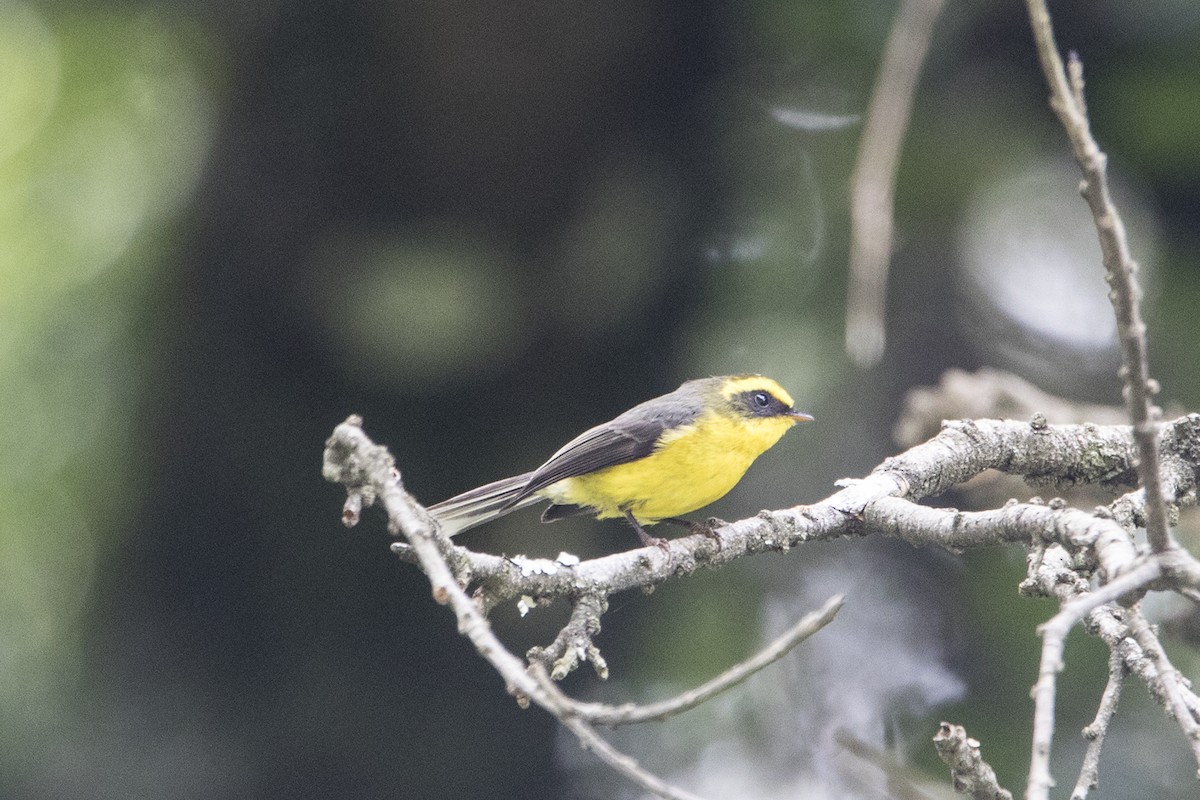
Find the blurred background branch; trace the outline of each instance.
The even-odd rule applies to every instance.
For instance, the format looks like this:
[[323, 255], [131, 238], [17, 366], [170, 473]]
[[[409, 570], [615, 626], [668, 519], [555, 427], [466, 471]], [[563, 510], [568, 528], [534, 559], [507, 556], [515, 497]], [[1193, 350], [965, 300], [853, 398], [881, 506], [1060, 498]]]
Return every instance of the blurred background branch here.
[[845, 332], [845, 350], [860, 367], [874, 366], [882, 358], [886, 343], [886, 293], [888, 272], [893, 253], [894, 199], [901, 148], [906, 135], [920, 73], [932, 39], [933, 27], [942, 9], [943, 0], [901, 0], [881, 58], [858, 150], [851, 191], [851, 237]]

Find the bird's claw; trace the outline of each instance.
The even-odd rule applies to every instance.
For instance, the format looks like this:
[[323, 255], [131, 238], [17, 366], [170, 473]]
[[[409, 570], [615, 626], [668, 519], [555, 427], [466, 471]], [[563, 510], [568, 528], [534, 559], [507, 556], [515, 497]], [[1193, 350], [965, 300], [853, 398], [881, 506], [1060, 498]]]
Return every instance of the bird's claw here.
[[669, 553], [670, 542], [667, 538], [654, 537], [647, 534], [644, 530], [638, 529], [637, 532], [643, 545], [648, 547], [653, 546], [658, 548], [665, 553]]

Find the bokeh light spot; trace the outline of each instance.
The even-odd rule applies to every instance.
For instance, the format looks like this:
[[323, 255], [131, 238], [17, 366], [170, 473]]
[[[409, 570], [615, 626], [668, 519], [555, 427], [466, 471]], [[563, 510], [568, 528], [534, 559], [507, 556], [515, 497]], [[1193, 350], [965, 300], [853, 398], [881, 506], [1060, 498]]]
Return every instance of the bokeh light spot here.
[[53, 35], [38, 14], [27, 4], [19, 2], [4, 2], [0, 9], [0, 90], [0, 162], [21, 148], [37, 134], [57, 103], [61, 68], [57, 44]]
[[490, 370], [519, 351], [522, 345], [520, 305], [511, 285], [504, 278], [510, 273], [505, 256], [480, 239], [459, 231], [398, 234], [385, 237], [333, 235], [321, 249], [309, 281], [312, 306], [342, 351], [348, 370], [395, 387], [416, 388], [463, 377], [467, 373]]

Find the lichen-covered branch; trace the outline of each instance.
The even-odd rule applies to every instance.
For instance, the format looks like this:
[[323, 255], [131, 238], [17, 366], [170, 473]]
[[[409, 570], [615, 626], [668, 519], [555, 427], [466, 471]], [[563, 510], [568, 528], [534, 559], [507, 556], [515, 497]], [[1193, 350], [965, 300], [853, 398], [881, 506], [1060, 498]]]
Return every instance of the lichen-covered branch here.
[[[452, 546], [452, 553], [463, 562], [463, 576], [475, 588], [477, 600], [488, 608], [526, 596], [537, 598], [570, 598], [603, 595], [645, 587], [754, 554], [785, 551], [802, 543], [884, 532], [918, 545], [935, 544], [954, 549], [1024, 540], [1043, 522], [1050, 526], [1040, 537], [1061, 538], [1078, 548], [1093, 534], [1101, 544], [1097, 554], [1118, 554], [1129, 533], [1113, 525], [1113, 512], [1087, 512], [1051, 504], [1039, 507], [1029, 503], [972, 516], [936, 514], [938, 530], [931, 528], [931, 510], [914, 503], [938, 495], [990, 468], [1012, 473], [1040, 486], [1097, 485], [1110, 488], [1129, 487], [1136, 482], [1135, 451], [1129, 426], [1046, 425], [1037, 418], [1031, 422], [984, 420], [948, 423], [936, 437], [884, 462], [865, 478], [848, 481], [842, 490], [817, 503], [772, 511], [718, 527], [713, 536], [693, 535], [671, 540], [665, 559], [661, 550], [640, 549], [616, 553], [568, 567], [546, 559], [543, 568], [531, 569], [528, 562]], [[1200, 456], [1200, 415], [1190, 415], [1163, 426], [1164, 453], [1180, 460], [1185, 452]], [[1194, 502], [1194, 480], [1175, 483], [1177, 503]], [[1105, 566], [1117, 569], [1132, 556], [1127, 547], [1121, 558], [1109, 558]], [[1181, 463], [1178, 474], [1194, 475], [1195, 465]], [[894, 498], [911, 501], [908, 507], [898, 506]]]
[[[785, 551], [810, 541], [881, 533], [918, 545], [936, 545], [953, 550], [1017, 541], [1028, 548], [1030, 567], [1021, 592], [1057, 598], [1063, 609], [1043, 629], [1043, 660], [1035, 696], [1035, 732], [1029, 787], [1031, 800], [1047, 796], [1056, 679], [1066, 634], [1079, 621], [1106, 643], [1127, 672], [1141, 680], [1183, 728], [1192, 744], [1200, 743], [1199, 702], [1166, 661], [1148, 629], [1131, 629], [1130, 615], [1115, 602], [1134, 602], [1145, 590], [1200, 590], [1200, 562], [1178, 547], [1159, 553], [1139, 554], [1125, 525], [1137, 513], [1105, 506], [1086, 512], [1056, 500], [1009, 504], [991, 511], [961, 512], [916, 504], [992, 468], [1013, 473], [1039, 484], [1129, 486], [1134, 480], [1135, 447], [1129, 426], [1049, 425], [1037, 414], [1031, 422], [984, 420], [949, 423], [931, 440], [887, 460], [864, 478], [845, 482], [842, 489], [819, 503], [774, 511], [718, 527], [712, 536], [694, 535], [672, 540], [667, 550], [645, 548], [581, 562], [491, 555], [456, 546], [438, 531], [435, 521], [403, 489], [390, 455], [367, 438], [355, 417], [338, 427], [327, 444], [325, 475], [348, 488], [343, 520], [353, 525], [362, 510], [381, 500], [388, 514], [389, 530], [405, 539], [403, 558], [416, 561], [429, 577], [435, 599], [454, 608], [461, 631], [497, 670], [512, 693], [551, 712], [617, 769], [663, 797], [689, 796], [642, 772], [632, 761], [594, 740], [593, 724], [617, 724], [675, 713], [735, 684], [792, 646], [776, 644], [702, 687], [655, 706], [605, 706], [579, 703], [562, 694], [547, 673], [559, 679], [586, 659], [604, 676], [603, 660], [593, 641], [611, 593], [655, 584], [752, 554]], [[571, 619], [550, 646], [530, 652], [529, 666], [506, 649], [487, 624], [486, 610], [519, 598], [571, 600]], [[1200, 467], [1200, 415], [1188, 415], [1162, 427], [1163, 452], [1174, 503], [1195, 503], [1195, 476]], [[1114, 503], [1138, 506], [1128, 494]], [[1098, 589], [1091, 582], [1096, 574], [1104, 581]], [[827, 605], [821, 624], [833, 613]]]
[[[587, 748], [615, 770], [648, 791], [668, 800], [700, 800], [696, 795], [668, 783], [640, 767], [634, 758], [620, 752], [596, 733], [588, 715], [603, 715], [608, 709], [585, 706], [565, 696], [547, 676], [540, 661], [529, 668], [499, 641], [485, 617], [482, 604], [469, 597], [464, 588], [471, 570], [467, 551], [453, 546], [422, 507], [403, 488], [399, 474], [387, 449], [371, 442], [361, 428], [362, 419], [354, 415], [335, 428], [325, 447], [323, 473], [327, 480], [342, 484], [348, 492], [342, 515], [344, 525], [357, 524], [362, 510], [380, 501], [388, 515], [389, 531], [406, 539], [409, 549], [405, 555], [413, 555], [430, 580], [434, 600], [453, 609], [461, 632], [504, 679], [507, 690], [523, 704], [532, 701], [557, 718]], [[702, 686], [695, 694], [675, 703], [681, 711], [730, 687], [782, 655], [776, 645], [718, 680], [719, 684]], [[596, 650], [589, 640], [606, 606], [602, 595], [577, 604], [573, 617], [583, 641], [567, 641], [563, 648], [584, 647]], [[646, 716], [636, 706], [626, 710], [627, 721], [663, 715], [660, 708]], [[822, 622], [802, 621], [809, 633], [829, 621], [837, 608], [826, 608]], [[597, 651], [587, 654], [594, 660], [600, 658]], [[802, 637], [793, 631], [791, 636], [796, 642]]]
[[546, 647], [533, 647], [526, 655], [530, 662], [538, 662], [546, 668], [553, 679], [560, 680], [575, 669], [582, 661], [591, 661], [598, 678], [608, 679], [608, 666], [593, 641], [593, 637], [601, 631], [600, 617], [608, 610], [607, 595], [600, 593], [584, 593], [575, 598], [570, 618], [550, 645]]
[[[915, 505], [991, 468], [1008, 472], [1040, 485], [1092, 484], [1113, 487], [1129, 486], [1135, 481], [1135, 451], [1129, 426], [1046, 425], [1037, 417], [1031, 422], [987, 420], [947, 423], [936, 437], [886, 461], [864, 478], [846, 482], [843, 489], [817, 503], [773, 511], [721, 526], [711, 536], [693, 535], [672, 540], [664, 558], [661, 550], [637, 549], [568, 565], [544, 559], [544, 568], [530, 569], [530, 561], [483, 553], [446, 543], [444, 547], [456, 579], [475, 587], [475, 601], [488, 608], [526, 596], [541, 599], [599, 597], [654, 584], [753, 554], [784, 551], [807, 542], [879, 533], [896, 536], [916, 545], [937, 544], [953, 550], [1019, 540], [1039, 545], [1059, 541], [1074, 551], [1088, 547], [1107, 574], [1114, 575], [1130, 564], [1134, 554], [1121, 518], [1108, 508], [1085, 512], [1055, 502], [1014, 504], [993, 511], [964, 513]], [[1163, 452], [1179, 479], [1169, 483], [1177, 503], [1194, 503], [1197, 463], [1187, 459], [1200, 459], [1200, 415], [1190, 415], [1163, 426]], [[408, 524], [431, 524], [413, 510]], [[1182, 560], [1171, 569], [1182, 569], [1187, 562]]]
[[933, 739], [938, 756], [950, 767], [953, 785], [956, 792], [968, 795], [974, 800], [1012, 800], [1012, 793], [999, 786], [994, 770], [982, 757], [980, 742], [968, 736], [963, 727], [943, 721]]
[[1161, 574], [1161, 567], [1152, 560], [1143, 563], [1094, 592], [1078, 586], [1076, 596], [1064, 604], [1059, 613], [1041, 627], [1043, 643], [1038, 680], [1034, 688], [1034, 713], [1032, 750], [1026, 796], [1026, 800], [1046, 800], [1054, 783], [1050, 770], [1051, 743], [1054, 729], [1057, 674], [1063, 669], [1063, 653], [1067, 635], [1074, 626], [1096, 609], [1110, 603], [1158, 578]]

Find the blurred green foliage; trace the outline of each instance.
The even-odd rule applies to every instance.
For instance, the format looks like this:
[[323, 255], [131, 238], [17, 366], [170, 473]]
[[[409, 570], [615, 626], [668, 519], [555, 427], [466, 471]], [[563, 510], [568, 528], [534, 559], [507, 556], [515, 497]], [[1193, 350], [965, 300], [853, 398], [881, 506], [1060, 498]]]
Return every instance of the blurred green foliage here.
[[175, 25], [155, 14], [96, 12], [44, 13], [19, 1], [0, 6], [0, 70], [4, 75], [0, 116], [0, 375], [4, 403], [0, 421], [0, 545], [3, 549], [0, 601], [0, 712], [9, 723], [0, 730], [7, 750], [72, 711], [69, 690], [84, 676], [78, 650], [98, 567], [119, 531], [131, 522], [146, 490], [144, 395], [155, 356], [144, 333], [148, 302], [169, 281], [161, 242], [175, 213], [193, 194], [214, 125], [210, 93]]

